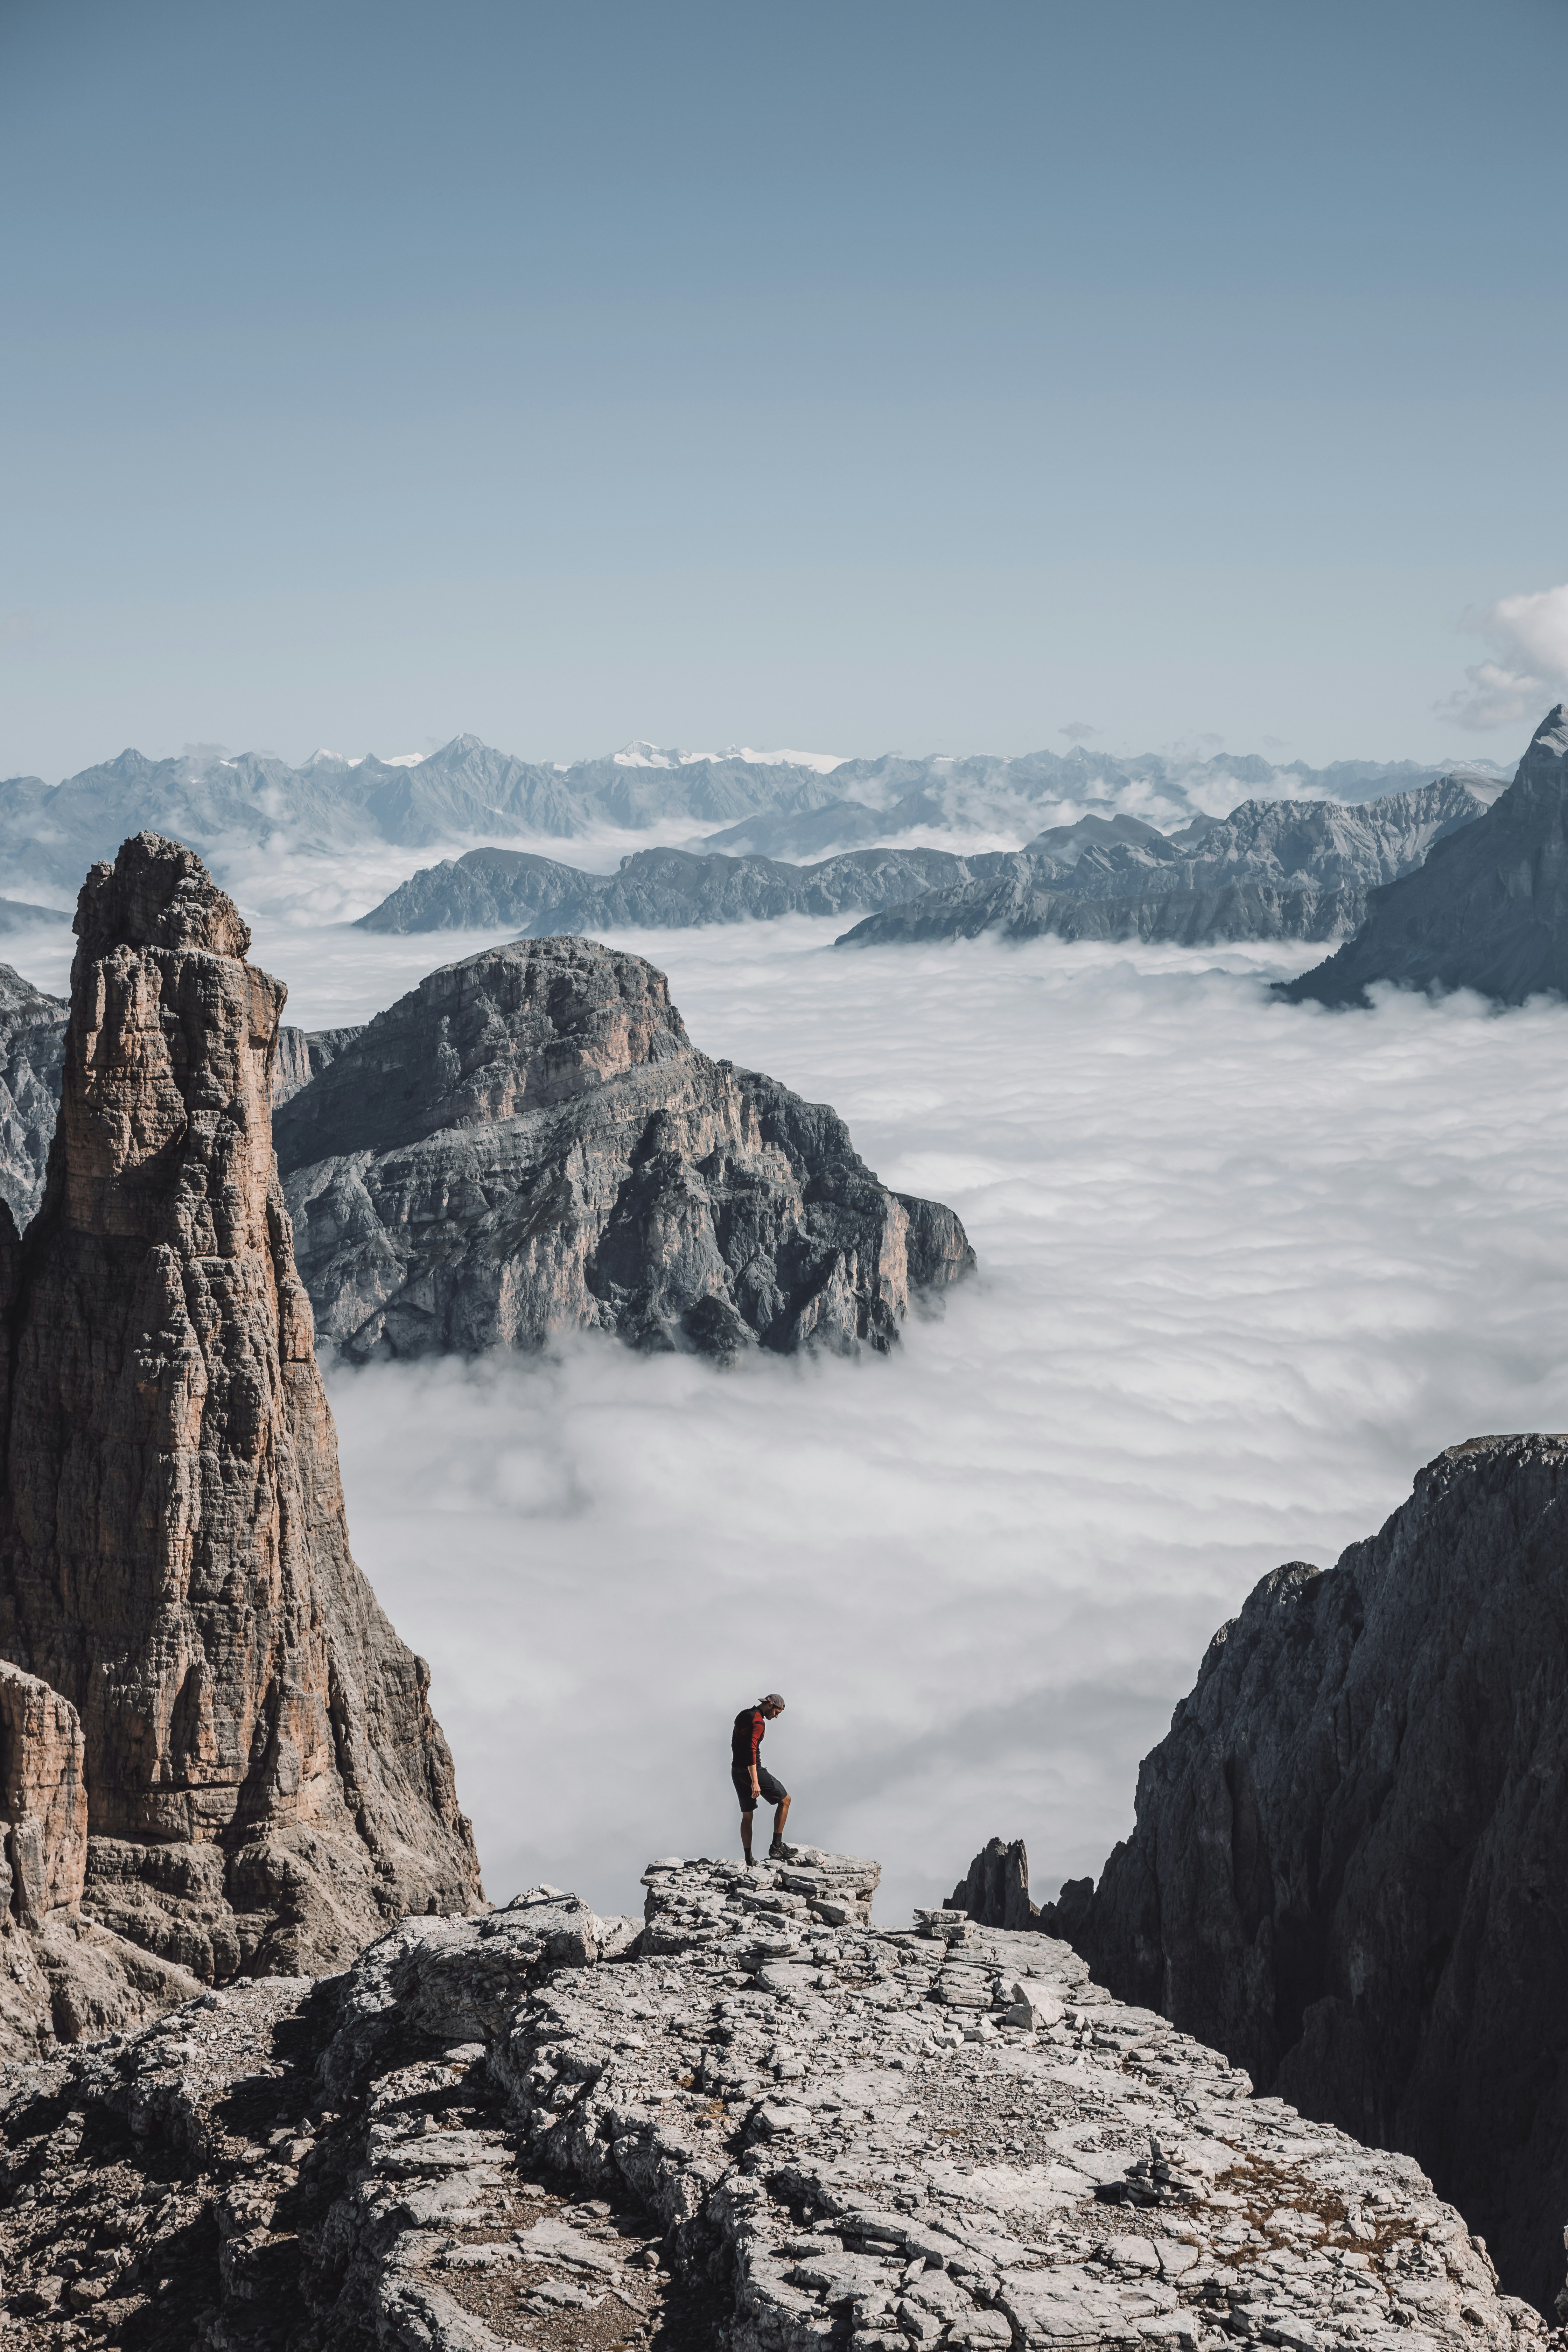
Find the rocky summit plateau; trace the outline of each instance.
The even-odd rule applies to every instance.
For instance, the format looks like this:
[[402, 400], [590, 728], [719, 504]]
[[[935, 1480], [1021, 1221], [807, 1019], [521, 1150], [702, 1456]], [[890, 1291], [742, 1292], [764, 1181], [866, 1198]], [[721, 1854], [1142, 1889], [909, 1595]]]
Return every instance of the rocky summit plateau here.
[[856, 1154], [842, 1119], [761, 1074], [710, 1058], [691, 1045], [663, 973], [639, 957], [574, 937], [502, 945], [438, 971], [343, 1044], [327, 1067], [277, 1108], [273, 1128], [299, 1262], [321, 1329], [352, 1359], [537, 1346], [562, 1330], [610, 1330], [640, 1346], [730, 1356], [743, 1349], [888, 1349], [915, 1293], [949, 1286], [974, 1263], [960, 1221], [943, 1205], [889, 1191]]
[[20, 2341], [213, 2352], [595, 2352], [651, 2345], [668, 2352], [908, 2352], [908, 2347], [1287, 2347], [1287, 2352], [1506, 2352], [1563, 2344], [1530, 2305], [1500, 2293], [1485, 2247], [1407, 2157], [1373, 2150], [1253, 2088], [1241, 2071], [1150, 2010], [1114, 2000], [1065, 1942], [978, 1927], [948, 1910], [918, 1913], [908, 1929], [871, 1924], [877, 1864], [797, 1846], [763, 1866], [663, 1857], [647, 1865], [643, 1917], [598, 1917], [582, 1900], [542, 1886], [479, 1918], [408, 1918], [331, 1977], [243, 1984], [206, 1993], [140, 2032], [5, 2071], [0, 2237], [6, 2304]]
[[429, 1670], [399, 1642], [350, 1554], [331, 1419], [315, 1363], [310, 1303], [296, 1272], [269, 1129], [282, 986], [247, 961], [247, 927], [191, 852], [145, 834], [89, 874], [79, 903], [61, 1095], [42, 1201], [23, 1238], [0, 1205], [0, 1740], [5, 1773], [6, 1885], [0, 1919], [0, 2039], [12, 2052], [128, 2024], [207, 1981], [341, 1966], [392, 1919], [468, 1908], [482, 1898], [470, 1831], [457, 1804], [450, 1756], [428, 1704]]

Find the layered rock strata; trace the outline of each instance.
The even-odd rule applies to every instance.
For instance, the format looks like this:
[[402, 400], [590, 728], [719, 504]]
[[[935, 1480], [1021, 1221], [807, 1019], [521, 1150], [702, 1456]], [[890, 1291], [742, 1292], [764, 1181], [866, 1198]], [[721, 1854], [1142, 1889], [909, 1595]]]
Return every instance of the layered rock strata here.
[[143, 834], [90, 875], [80, 898], [62, 1100], [43, 1205], [20, 1245], [8, 1218], [0, 1239], [0, 1653], [47, 1681], [80, 1717], [89, 1812], [85, 1912], [206, 1980], [254, 1970], [336, 1966], [405, 1912], [467, 1908], [479, 1895], [471, 1836], [456, 1802], [450, 1759], [428, 1705], [428, 1669], [399, 1643], [350, 1555], [332, 1425], [315, 1365], [309, 1303], [297, 1276], [269, 1140], [270, 1087], [283, 986], [246, 961], [247, 928], [189, 851]]
[[0, 2247], [13, 2311], [79, 2315], [128, 2352], [176, 2341], [223, 2352], [287, 2344], [291, 2352], [483, 2352], [665, 2341], [689, 2352], [806, 2352], [809, 2347], [1052, 2347], [1168, 2342], [1201, 2352], [1255, 2343], [1320, 2352], [1562, 2345], [1529, 2306], [1499, 2294], [1485, 2250], [1406, 2158], [1374, 2153], [1299, 2115], [1152, 2013], [1111, 2001], [1067, 1946], [927, 1913], [910, 1932], [826, 1921], [790, 1878], [861, 1884], [865, 1870], [795, 1851], [782, 1870], [667, 1862], [649, 1867], [648, 1923], [600, 1919], [577, 1899], [540, 1888], [485, 1919], [407, 1920], [327, 1984], [255, 1983], [208, 1995], [134, 2040], [6, 2076]]
[[308, 1033], [289, 1024], [279, 1024], [274, 1064], [272, 1089], [273, 1108], [288, 1100], [311, 1082], [360, 1032], [359, 1024]]
[[1543, 2304], [1560, 2285], [1568, 2199], [1568, 2074], [1560, 2063], [1559, 1989], [1568, 1975], [1568, 1927], [1559, 1893], [1568, 1875], [1568, 1444], [1552, 1436], [1480, 1439], [1439, 1456], [1375, 1538], [1350, 1548], [1331, 1572], [1292, 1562], [1264, 1580], [1215, 1640], [1167, 1737], [1140, 1769], [1135, 1832], [1110, 1858], [1094, 1895], [1079, 1884], [1057, 1916], [1107, 1984], [1226, 2051], [1266, 2086], [1367, 2139], [1409, 2150], [1488, 2239], [1507, 2283]]
[[310, 1086], [279, 1108], [274, 1129], [299, 1259], [321, 1329], [353, 1359], [533, 1346], [576, 1328], [612, 1330], [638, 1345], [728, 1355], [746, 1347], [889, 1348], [915, 1290], [951, 1284], [974, 1262], [961, 1223], [947, 1208], [889, 1192], [858, 1158], [842, 1120], [761, 1075], [712, 1060], [692, 1047], [662, 973], [640, 958], [579, 939], [510, 943], [440, 970], [365, 1028]]
[[1421, 868], [1374, 894], [1363, 926], [1337, 953], [1283, 990], [1291, 1000], [1349, 1005], [1362, 1003], [1368, 987], [1382, 981], [1421, 989], [1471, 988], [1506, 1003], [1520, 1003], [1534, 993], [1568, 993], [1568, 706], [1560, 703], [1543, 719], [1510, 783], [1484, 817], [1439, 843]]

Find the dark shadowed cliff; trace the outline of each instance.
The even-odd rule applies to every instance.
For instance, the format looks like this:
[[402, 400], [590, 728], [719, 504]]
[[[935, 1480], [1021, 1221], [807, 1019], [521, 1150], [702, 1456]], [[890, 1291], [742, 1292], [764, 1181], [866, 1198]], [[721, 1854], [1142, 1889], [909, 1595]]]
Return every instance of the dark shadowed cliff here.
[[1091, 1901], [1079, 1885], [1041, 1924], [1067, 1933], [1119, 1997], [1145, 2003], [1217, 2046], [1301, 2110], [1415, 2157], [1490, 2245], [1506, 2285], [1547, 2304], [1561, 2284], [1568, 2177], [1568, 1440], [1539, 1436], [1479, 1440], [1453, 1449], [1419, 1474], [1412, 1500], [1327, 1574], [1296, 1562], [1268, 1576], [1210, 1646], [1196, 1684], [1140, 1771], [1134, 1833], [1112, 1853]]
[[1363, 928], [1335, 954], [1283, 990], [1288, 998], [1343, 1005], [1360, 1003], [1367, 987], [1379, 980], [1425, 989], [1470, 988], [1510, 1004], [1544, 992], [1568, 992], [1568, 709], [1559, 703], [1539, 727], [1512, 782], [1484, 817], [1436, 844], [1423, 866], [1375, 895]]

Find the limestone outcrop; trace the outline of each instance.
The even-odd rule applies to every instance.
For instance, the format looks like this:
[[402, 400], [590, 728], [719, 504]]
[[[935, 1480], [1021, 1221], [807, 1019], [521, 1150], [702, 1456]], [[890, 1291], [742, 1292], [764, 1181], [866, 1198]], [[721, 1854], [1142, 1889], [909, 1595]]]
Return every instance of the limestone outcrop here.
[[835, 1112], [692, 1047], [662, 972], [640, 958], [576, 937], [510, 943], [441, 969], [367, 1025], [310, 1085], [278, 1109], [274, 1131], [300, 1263], [321, 1330], [353, 1359], [537, 1346], [562, 1330], [605, 1328], [644, 1347], [692, 1349], [721, 1357], [748, 1347], [889, 1348], [914, 1290], [951, 1284], [974, 1262], [960, 1221], [942, 1205], [892, 1193], [864, 1166]]
[[1484, 816], [1436, 844], [1424, 866], [1373, 895], [1364, 924], [1337, 953], [1281, 990], [1292, 1001], [1316, 1000], [1334, 1006], [1358, 1004], [1374, 982], [1390, 982], [1424, 990], [1469, 988], [1510, 1004], [1542, 992], [1568, 993], [1568, 706], [1560, 703], [1543, 719], [1511, 782]]
[[910, 2345], [1043, 2352], [1139, 2343], [1205, 2352], [1263, 2344], [1294, 2352], [1561, 2352], [1564, 2338], [1498, 2287], [1485, 2248], [1405, 2157], [1371, 2151], [1277, 2099], [1255, 2099], [1245, 2075], [1154, 2014], [1113, 2001], [1064, 1943], [918, 1912], [911, 1928], [875, 1928], [863, 1915], [877, 1865], [798, 1848], [761, 1867], [664, 1859], [648, 1866], [645, 1919], [599, 1917], [575, 1896], [538, 1887], [484, 1919], [408, 1919], [327, 1983], [257, 1982], [206, 1995], [132, 2040], [6, 2074], [0, 2173], [0, 2263], [17, 2318], [75, 2318], [129, 2352], [187, 2343], [211, 2352], [567, 2352], [652, 2341], [679, 2352], [899, 2352]]
[[1140, 1772], [1135, 1831], [1110, 1856], [1091, 1899], [1080, 1883], [1044, 1925], [1065, 1927], [1103, 1982], [1227, 2053], [1264, 2086], [1367, 2140], [1409, 2151], [1489, 2242], [1506, 2284], [1544, 2304], [1561, 2284], [1568, 2188], [1568, 2074], [1560, 2062], [1559, 1991], [1568, 1969], [1568, 1440], [1541, 1436], [1482, 1439], [1450, 1450], [1419, 1474], [1412, 1500], [1328, 1573], [1294, 1562], [1268, 1576], [1209, 1648], [1195, 1685]]
[[450, 1759], [428, 1705], [428, 1670], [397, 1639], [350, 1554], [335, 1445], [270, 1146], [270, 1092], [283, 986], [246, 961], [247, 927], [191, 852], [143, 834], [90, 874], [80, 896], [62, 1098], [44, 1202], [23, 1242], [0, 1211], [0, 1654], [51, 1686], [79, 1717], [89, 1811], [83, 1914], [206, 1981], [255, 1971], [336, 1967], [405, 1912], [466, 1910], [480, 1892], [470, 1832], [457, 1805]]

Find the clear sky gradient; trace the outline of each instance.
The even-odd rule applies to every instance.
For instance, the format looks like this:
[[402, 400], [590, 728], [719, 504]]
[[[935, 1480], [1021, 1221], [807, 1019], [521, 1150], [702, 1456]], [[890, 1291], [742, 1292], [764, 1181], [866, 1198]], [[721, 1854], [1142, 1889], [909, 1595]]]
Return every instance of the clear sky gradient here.
[[739, 742], [853, 751], [1064, 749], [1076, 724], [1114, 751], [1200, 741], [1305, 757], [1515, 755], [1530, 731], [1516, 713], [1480, 733], [1443, 714], [1489, 646], [1465, 619], [1568, 578], [1563, 159], [1568, 26], [1565, 0], [1251, 0], [1014, 5], [447, 5], [8, 0], [0, 12], [0, 772], [58, 775], [131, 743], [410, 752], [467, 729], [528, 756], [567, 760], [640, 735], [701, 749]]

